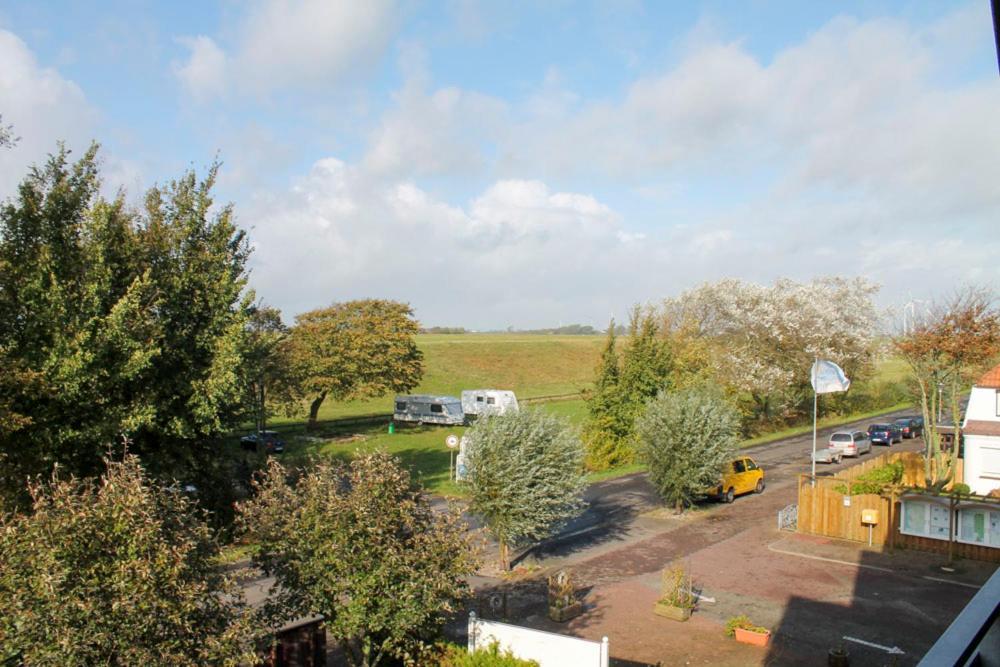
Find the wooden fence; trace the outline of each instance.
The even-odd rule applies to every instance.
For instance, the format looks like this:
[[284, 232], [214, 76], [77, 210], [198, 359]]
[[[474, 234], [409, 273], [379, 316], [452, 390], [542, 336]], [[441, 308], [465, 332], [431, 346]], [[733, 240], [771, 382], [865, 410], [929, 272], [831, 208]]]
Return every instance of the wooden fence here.
[[[895, 461], [902, 461], [904, 468], [902, 485], [912, 487], [923, 487], [924, 477], [923, 456], [915, 452], [888, 453], [847, 469], [834, 477], [812, 478], [808, 475], [800, 475], [798, 486], [797, 530], [801, 532], [866, 543], [871, 539], [872, 545], [893, 548], [904, 548], [941, 553], [948, 553], [949, 541], [902, 534], [899, 529], [900, 503], [898, 497], [873, 494], [849, 495], [842, 492], [854, 481], [866, 472]], [[1000, 562], [1000, 548], [952, 542], [952, 553], [957, 557]], [[876, 510], [877, 522], [870, 528], [861, 521], [865, 510]], [[961, 458], [956, 478], [962, 479]]]

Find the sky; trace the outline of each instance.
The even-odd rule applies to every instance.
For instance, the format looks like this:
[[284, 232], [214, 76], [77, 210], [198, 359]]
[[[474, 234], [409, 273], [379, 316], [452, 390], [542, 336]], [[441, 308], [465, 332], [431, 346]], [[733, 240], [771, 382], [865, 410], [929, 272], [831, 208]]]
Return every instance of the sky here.
[[889, 313], [971, 284], [1000, 288], [1000, 88], [988, 0], [969, 2], [564, 2], [256, 0], [56, 2], [0, 1], [0, 115], [21, 139], [12, 150], [0, 150], [0, 199], [11, 197], [24, 173], [64, 141], [77, 154], [93, 140], [102, 144], [104, 191], [139, 203], [144, 189], [221, 161], [216, 201], [231, 203], [253, 246], [250, 282], [260, 300], [280, 308], [285, 318], [336, 302], [371, 297], [407, 301], [424, 326], [462, 326], [472, 329], [534, 328], [580, 323], [601, 327], [636, 303], [654, 303], [705, 282], [729, 277], [766, 284], [782, 276], [802, 281], [825, 275], [860, 276], [880, 285], [879, 305]]

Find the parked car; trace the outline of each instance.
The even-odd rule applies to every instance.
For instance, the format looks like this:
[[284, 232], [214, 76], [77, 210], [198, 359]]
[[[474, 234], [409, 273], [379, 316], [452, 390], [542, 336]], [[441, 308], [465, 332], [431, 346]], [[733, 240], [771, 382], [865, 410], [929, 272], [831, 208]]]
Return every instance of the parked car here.
[[894, 423], [871, 424], [868, 429], [868, 436], [872, 444], [877, 444], [889, 446], [897, 442], [902, 442], [902, 433], [900, 427]]
[[923, 416], [906, 416], [897, 419], [893, 422], [901, 429], [901, 437], [905, 439], [910, 439], [922, 436], [923, 426]]
[[866, 433], [862, 431], [851, 432], [849, 431], [838, 431], [831, 435], [828, 443], [830, 448], [838, 449], [844, 457], [857, 457], [862, 454], [871, 452], [871, 442]]
[[838, 463], [842, 462], [843, 454], [840, 449], [831, 447], [817, 449], [813, 454], [813, 460], [818, 463], [827, 463], [829, 464]]
[[727, 503], [733, 502], [735, 496], [751, 492], [762, 493], [765, 487], [764, 472], [750, 457], [740, 457], [727, 464], [721, 480], [717, 486], [711, 489], [707, 495], [713, 496]]
[[285, 443], [275, 431], [263, 431], [259, 433], [254, 433], [243, 436], [240, 440], [242, 448], [249, 451], [257, 451], [259, 446], [263, 446], [264, 453], [283, 453], [285, 447]]

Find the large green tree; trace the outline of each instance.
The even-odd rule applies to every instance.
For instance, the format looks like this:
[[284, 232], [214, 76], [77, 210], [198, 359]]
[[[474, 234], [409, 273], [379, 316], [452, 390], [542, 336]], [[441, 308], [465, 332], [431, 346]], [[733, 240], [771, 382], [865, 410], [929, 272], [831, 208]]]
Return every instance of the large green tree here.
[[647, 404], [636, 425], [640, 449], [649, 467], [649, 478], [664, 501], [674, 506], [678, 512], [695, 497], [718, 482], [724, 466], [732, 456], [736, 448], [739, 423], [738, 411], [715, 390], [705, 387], [691, 387], [671, 393], [663, 392]]
[[606, 343], [598, 366], [595, 387], [587, 402], [588, 418], [584, 431], [588, 467], [599, 470], [631, 462], [635, 456], [635, 420], [642, 411], [646, 402], [671, 384], [673, 361], [669, 340], [661, 335], [658, 318], [654, 311], [635, 306], [630, 313], [629, 334], [621, 354], [617, 351], [614, 321], [609, 325]]
[[126, 436], [151, 470], [163, 476], [201, 474], [218, 464], [217, 439], [239, 421], [245, 410], [240, 375], [250, 297], [244, 268], [250, 250], [243, 232], [235, 226], [231, 207], [214, 208], [210, 193], [218, 170], [213, 166], [202, 181], [191, 171], [164, 186], [150, 189], [140, 209], [127, 207], [123, 194], [110, 201], [99, 196], [99, 166], [96, 145], [74, 163], [62, 147], [43, 166], [32, 168], [12, 199], [0, 207], [0, 322], [0, 418], [12, 426], [0, 431], [0, 485], [5, 496], [22, 496], [27, 475], [46, 473], [56, 464], [84, 477], [100, 471], [103, 452]]
[[100, 480], [55, 476], [50, 483], [31, 483], [31, 511], [0, 515], [0, 662], [35, 665], [238, 665], [253, 660], [247, 649], [259, 631], [234, 582], [220, 573], [217, 562], [218, 548], [200, 511], [184, 494], [149, 481], [136, 457], [129, 455], [121, 462], [109, 462]]
[[585, 484], [583, 469], [584, 450], [580, 440], [560, 418], [539, 410], [524, 409], [478, 420], [467, 433], [468, 443], [466, 459], [471, 500], [469, 510], [483, 517], [486, 526], [498, 543], [501, 567], [506, 571], [510, 566], [510, 547], [526, 540], [540, 540], [550, 535], [560, 524], [579, 513]]
[[240, 506], [240, 523], [254, 546], [253, 562], [275, 576], [279, 585], [267, 606], [273, 620], [279, 621], [310, 613], [324, 614], [326, 629], [353, 665], [373, 666], [387, 659], [413, 657], [432, 642], [447, 616], [468, 593], [467, 577], [477, 569], [469, 533], [456, 512], [439, 512], [431, 507], [428, 497], [412, 485], [409, 474], [389, 454], [377, 453], [357, 457], [347, 465], [323, 461], [299, 472], [295, 485], [288, 482], [289, 473], [273, 458], [264, 476], [257, 482], [255, 498]]
[[294, 381], [290, 386], [299, 397], [309, 402], [309, 428], [316, 427], [319, 410], [325, 399], [344, 400], [378, 397], [391, 392], [405, 392], [418, 385], [423, 373], [422, 354], [416, 345], [414, 336], [420, 331], [409, 305], [386, 300], [367, 299], [339, 303], [298, 315], [288, 337], [287, 354]]

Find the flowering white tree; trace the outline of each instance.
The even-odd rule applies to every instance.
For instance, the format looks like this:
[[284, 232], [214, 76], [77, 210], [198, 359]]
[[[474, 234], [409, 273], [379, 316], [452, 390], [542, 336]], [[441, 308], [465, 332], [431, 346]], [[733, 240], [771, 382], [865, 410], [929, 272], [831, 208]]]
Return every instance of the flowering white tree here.
[[735, 390], [749, 393], [761, 415], [768, 415], [778, 394], [802, 390], [808, 383], [810, 365], [816, 357], [833, 360], [850, 375], [861, 374], [870, 368], [876, 351], [879, 320], [872, 299], [878, 288], [865, 280], [828, 277], [802, 284], [783, 278], [770, 287], [731, 279], [700, 286], [664, 303], [663, 311], [666, 330], [694, 331], [697, 338], [710, 341], [712, 348], [711, 361], [716, 377]]

